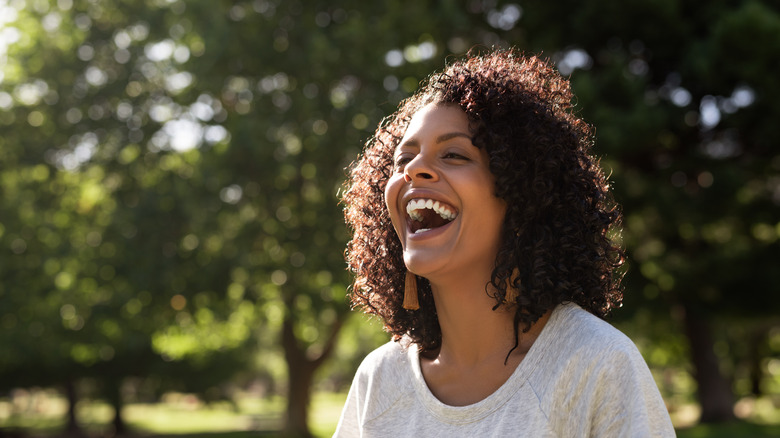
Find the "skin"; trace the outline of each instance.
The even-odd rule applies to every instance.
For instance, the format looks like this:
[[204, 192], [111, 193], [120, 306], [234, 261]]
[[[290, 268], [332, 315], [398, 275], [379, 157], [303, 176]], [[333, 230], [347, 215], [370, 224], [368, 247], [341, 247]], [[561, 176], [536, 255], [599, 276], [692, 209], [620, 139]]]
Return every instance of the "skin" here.
[[[474, 146], [467, 116], [459, 107], [429, 103], [414, 115], [394, 155], [395, 167], [386, 187], [385, 196], [388, 211], [403, 248], [404, 263], [410, 271], [429, 280], [433, 293], [442, 333], [441, 349], [421, 359], [421, 367], [425, 380], [433, 394], [444, 403], [456, 406], [472, 404], [490, 395], [504, 383], [523, 359], [549, 317], [545, 316], [521, 336], [519, 347], [514, 350], [505, 365], [506, 356], [514, 344], [513, 312], [504, 306], [493, 312], [495, 301], [485, 293], [499, 246], [501, 226], [506, 212], [505, 202], [494, 195], [494, 178], [489, 170], [487, 152]], [[458, 216], [447, 225], [414, 235], [410, 228], [406, 207], [409, 200], [418, 198], [432, 199], [447, 204]]]

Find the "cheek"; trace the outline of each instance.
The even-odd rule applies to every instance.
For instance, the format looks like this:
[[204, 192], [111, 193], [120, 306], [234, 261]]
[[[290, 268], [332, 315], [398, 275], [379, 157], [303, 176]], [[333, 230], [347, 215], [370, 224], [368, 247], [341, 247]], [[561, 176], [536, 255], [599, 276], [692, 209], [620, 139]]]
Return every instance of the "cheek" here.
[[503, 224], [507, 209], [506, 201], [496, 196], [496, 192], [493, 177], [488, 174], [482, 175], [478, 183], [474, 185], [480, 189], [473, 191], [473, 198], [478, 199], [484, 214], [483, 219], [493, 225], [496, 223]]
[[392, 176], [388, 181], [385, 190], [385, 204], [396, 232], [398, 233], [402, 218], [398, 209], [398, 199], [399, 193], [403, 184], [403, 176]]

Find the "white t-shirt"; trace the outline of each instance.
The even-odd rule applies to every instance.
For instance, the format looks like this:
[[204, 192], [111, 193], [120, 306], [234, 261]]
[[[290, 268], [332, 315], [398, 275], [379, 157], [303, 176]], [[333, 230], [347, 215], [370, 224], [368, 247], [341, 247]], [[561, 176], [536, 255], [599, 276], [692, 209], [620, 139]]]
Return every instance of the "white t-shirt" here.
[[359, 368], [354, 379], [334, 437], [563, 437], [674, 437], [675, 433], [665, 406], [647, 365], [631, 340], [612, 326], [570, 302], [558, 306], [523, 360], [505, 383], [487, 398], [471, 405], [455, 407], [444, 404], [431, 393], [423, 378], [416, 345], [406, 348], [397, 342], [390, 342], [368, 355]]

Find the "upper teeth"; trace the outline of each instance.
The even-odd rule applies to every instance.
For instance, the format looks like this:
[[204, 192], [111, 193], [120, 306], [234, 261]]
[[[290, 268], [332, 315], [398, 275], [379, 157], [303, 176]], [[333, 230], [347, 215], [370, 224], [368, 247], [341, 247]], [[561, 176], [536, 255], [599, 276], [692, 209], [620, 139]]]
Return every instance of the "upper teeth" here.
[[407, 204], [406, 211], [412, 219], [418, 221], [422, 220], [422, 216], [419, 211], [422, 209], [431, 209], [443, 218], [447, 220], [452, 220], [458, 215], [445, 204], [429, 199], [413, 199]]

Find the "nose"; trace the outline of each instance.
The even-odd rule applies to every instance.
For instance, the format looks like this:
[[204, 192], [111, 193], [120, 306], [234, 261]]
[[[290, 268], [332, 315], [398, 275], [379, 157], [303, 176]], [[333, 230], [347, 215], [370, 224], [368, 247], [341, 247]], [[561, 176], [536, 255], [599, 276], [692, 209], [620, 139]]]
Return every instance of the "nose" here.
[[423, 154], [418, 154], [410, 161], [406, 165], [404, 169], [404, 180], [408, 182], [424, 180], [435, 180], [439, 178], [436, 172], [429, 164]]

